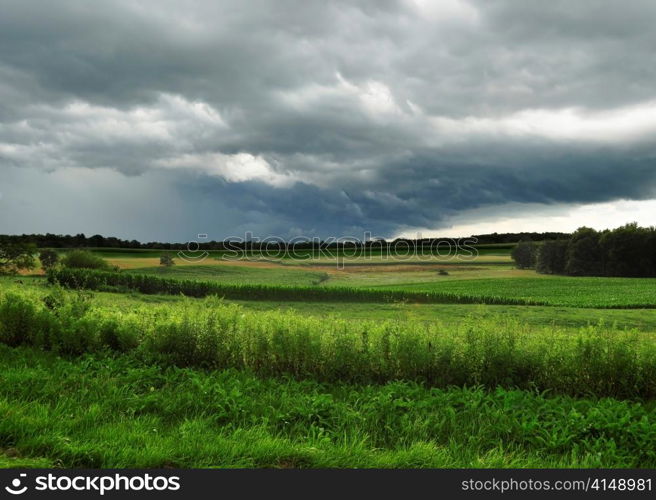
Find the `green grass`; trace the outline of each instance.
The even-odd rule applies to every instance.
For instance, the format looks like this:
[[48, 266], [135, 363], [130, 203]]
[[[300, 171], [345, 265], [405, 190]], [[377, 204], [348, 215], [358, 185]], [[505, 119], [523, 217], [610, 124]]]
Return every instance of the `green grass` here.
[[194, 280], [208, 280], [231, 284], [277, 285], [290, 286], [310, 286], [322, 279], [325, 273], [283, 268], [262, 269], [243, 266], [213, 265], [195, 265], [193, 266], [173, 266], [169, 268], [155, 267], [134, 268], [126, 271], [135, 274], [143, 274], [166, 278]]
[[656, 307], [656, 279], [646, 278], [610, 278], [545, 276], [544, 277], [526, 278], [488, 279], [442, 281], [431, 283], [410, 283], [395, 285], [385, 285], [377, 288], [413, 292], [439, 292], [481, 297], [499, 297], [547, 303], [558, 306], [613, 308], [649, 308]]
[[[292, 310], [301, 314], [322, 317], [335, 316], [347, 319], [384, 321], [388, 320], [437, 322], [450, 326], [456, 326], [464, 321], [470, 322], [492, 320], [504, 317], [511, 317], [521, 323], [536, 327], [553, 326], [559, 328], [578, 329], [582, 327], [603, 323], [617, 329], [635, 329], [647, 332], [656, 332], [656, 315], [652, 310], [632, 309], [601, 309], [545, 306], [521, 306], [470, 304], [415, 304], [401, 303], [393, 304], [310, 302], [252, 301], [235, 301], [245, 308], [258, 311], [277, 310]], [[129, 310], [136, 303], [152, 303], [160, 300], [140, 294], [126, 297], [125, 301], [112, 295], [102, 298], [99, 294], [99, 300], [105, 300], [109, 303], [122, 304]]]
[[134, 291], [147, 294], [156, 294], [183, 295], [196, 298], [214, 296], [237, 300], [269, 300], [359, 302], [377, 302], [388, 303], [405, 301], [415, 303], [479, 303], [521, 305], [540, 305], [540, 303], [532, 303], [521, 299], [505, 298], [490, 296], [468, 296], [463, 294], [436, 292], [411, 292], [378, 288], [301, 286], [224, 283], [215, 281], [183, 280], [162, 277], [149, 274], [135, 274], [124, 272], [107, 272], [85, 269], [75, 269], [61, 268], [48, 271], [48, 281], [52, 284], [59, 284], [68, 288], [107, 291], [127, 292]]
[[[252, 301], [225, 301], [239, 304], [246, 309], [256, 311], [291, 310], [303, 315], [315, 316], [324, 318], [334, 316], [345, 319], [380, 321], [388, 320], [438, 322], [447, 326], [456, 326], [464, 321], [493, 320], [504, 317], [511, 317], [521, 323], [536, 327], [552, 326], [576, 330], [582, 327], [603, 323], [618, 330], [627, 329], [635, 329], [647, 332], [656, 332], [656, 313], [650, 310], [636, 309], [603, 309], [545, 306], [519, 306], [472, 304], [411, 304], [403, 302], [397, 303], [326, 302]], [[95, 292], [95, 302], [103, 306], [128, 312], [139, 306], [174, 304], [185, 301], [184, 297], [172, 295], [149, 295], [137, 293], [120, 294], [107, 292]], [[23, 285], [16, 285], [13, 279], [0, 277], [0, 289], [7, 291], [19, 291], [29, 290], [39, 295], [46, 295], [50, 289], [43, 278], [31, 277], [22, 277]]]
[[14, 458], [0, 461], [0, 465], [106, 468], [115, 467], [299, 467], [304, 468], [349, 467], [656, 467], [656, 409], [653, 404], [594, 398], [578, 399], [514, 390], [470, 388], [429, 389], [411, 382], [395, 382], [383, 385], [326, 384], [282, 378], [263, 378], [239, 371], [206, 371], [152, 366], [125, 355], [110, 357], [102, 355], [70, 359], [28, 348], [0, 347], [0, 449], [12, 449]]
[[639, 331], [618, 331], [606, 326], [589, 327], [576, 332], [552, 327], [533, 328], [509, 318], [475, 319], [453, 326], [417, 321], [362, 321], [309, 317], [290, 312], [254, 312], [214, 299], [138, 307], [128, 311], [93, 304], [86, 296], [56, 290], [51, 295], [40, 297], [32, 293], [7, 293], [0, 299], [0, 342], [11, 346], [28, 345], [66, 354], [81, 354], [99, 352], [105, 349], [132, 353], [167, 365], [244, 369], [265, 376], [291, 375], [300, 379], [382, 383], [394, 380], [413, 380], [437, 387], [482, 385], [489, 388], [497, 387], [547, 390], [581, 396], [589, 395], [634, 398], [656, 398], [656, 339]]
[[[128, 269], [119, 274], [170, 279], [173, 287], [187, 281], [221, 287], [215, 290], [267, 292], [256, 300], [190, 299], [176, 295], [95, 292], [91, 294], [52, 290], [43, 277], [0, 278], [0, 467], [636, 467], [656, 467], [656, 311], [634, 307], [656, 307], [656, 280], [541, 276], [509, 266], [506, 248], [489, 247], [474, 263], [397, 262], [381, 258], [348, 260], [344, 272], [332, 272], [330, 259], [284, 260], [279, 267], [254, 267], [210, 261], [197, 265], [180, 264], [168, 270], [156, 266], [161, 251], [102, 250], [101, 254]], [[545, 306], [411, 303], [397, 298], [436, 293], [457, 301], [507, 300], [545, 302]], [[337, 302], [322, 300], [319, 293], [338, 294], [341, 287], [350, 291]], [[450, 275], [439, 277], [436, 270], [444, 265]]]
[[[315, 316], [324, 318], [334, 316], [345, 319], [380, 321], [384, 320], [438, 322], [447, 326], [456, 326], [464, 321], [492, 320], [505, 317], [512, 317], [520, 323], [536, 327], [552, 326], [577, 330], [582, 327], [603, 323], [618, 330], [633, 329], [648, 332], [656, 332], [656, 313], [650, 310], [638, 309], [603, 309], [545, 306], [519, 306], [472, 304], [411, 304], [403, 302], [398, 303], [324, 302], [254, 301], [225, 301], [239, 304], [246, 309], [256, 311], [291, 310], [303, 315]], [[95, 292], [95, 302], [103, 306], [128, 312], [139, 306], [174, 304], [185, 301], [184, 297], [172, 295], [149, 295], [137, 293], [120, 294], [107, 292]], [[11, 290], [20, 292], [26, 290], [41, 295], [48, 294], [50, 289], [42, 277], [22, 277], [23, 285], [16, 285], [13, 279], [0, 277], [0, 289], [7, 291]]]

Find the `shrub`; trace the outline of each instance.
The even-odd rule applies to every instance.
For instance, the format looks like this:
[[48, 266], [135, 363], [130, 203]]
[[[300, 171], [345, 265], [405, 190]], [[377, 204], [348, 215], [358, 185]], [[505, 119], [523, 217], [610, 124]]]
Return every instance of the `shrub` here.
[[169, 253], [165, 253], [160, 256], [160, 265], [166, 267], [170, 267], [174, 265], [175, 263], [173, 259]]
[[61, 262], [64, 267], [74, 269], [85, 269], [108, 270], [113, 268], [103, 259], [97, 255], [85, 250], [72, 250], [64, 256]]
[[36, 245], [29, 243], [15, 242], [5, 236], [0, 236], [0, 274], [15, 274], [22, 270], [32, 270], [36, 266], [34, 255], [36, 252]]
[[51, 249], [44, 249], [40, 251], [39, 256], [42, 268], [45, 270], [47, 270], [53, 267], [57, 264], [59, 260], [59, 256], [57, 252]]

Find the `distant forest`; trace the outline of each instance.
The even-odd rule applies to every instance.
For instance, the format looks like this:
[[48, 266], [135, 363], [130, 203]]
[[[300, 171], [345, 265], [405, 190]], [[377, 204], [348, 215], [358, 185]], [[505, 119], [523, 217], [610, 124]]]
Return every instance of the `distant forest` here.
[[[88, 237], [84, 234], [70, 235], [47, 234], [0, 235], [0, 240], [11, 243], [33, 244], [40, 248], [110, 248], [176, 250], [185, 250], [189, 243], [174, 243], [152, 242], [143, 243], [136, 240], [126, 240], [115, 237], [106, 237], [98, 234]], [[475, 235], [467, 238], [469, 244], [487, 245], [491, 244], [500, 245], [506, 244], [509, 248], [521, 240], [545, 241], [568, 239], [572, 236], [567, 233], [546, 232], [542, 233], [512, 233]], [[262, 248], [276, 248], [283, 247], [286, 243], [272, 242], [243, 241], [228, 240], [224, 241], [198, 241], [199, 249], [208, 250], [249, 249], [256, 250]], [[364, 246], [374, 246], [381, 248], [401, 242], [411, 248], [436, 245], [440, 242], [451, 243], [454, 238], [425, 238], [421, 239], [402, 239], [388, 240], [380, 239], [364, 242]], [[294, 241], [294, 247], [298, 249], [313, 249], [321, 247], [337, 247], [337, 242], [313, 241], [302, 242]], [[348, 242], [340, 242], [339, 246], [349, 247], [356, 244]]]
[[547, 274], [563, 274], [573, 276], [645, 277], [656, 277], [656, 227], [645, 228], [632, 223], [612, 230], [597, 231], [586, 227], [580, 228], [568, 238], [538, 242], [526, 237], [516, 245], [511, 254], [518, 268], [534, 268], [537, 272]]

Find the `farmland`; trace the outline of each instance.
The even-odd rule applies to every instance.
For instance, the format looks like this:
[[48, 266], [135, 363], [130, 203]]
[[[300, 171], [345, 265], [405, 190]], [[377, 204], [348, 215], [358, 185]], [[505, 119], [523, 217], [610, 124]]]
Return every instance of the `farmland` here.
[[175, 258], [174, 267], [159, 266], [159, 252], [104, 249], [96, 252], [121, 272], [84, 271], [58, 286], [48, 282], [41, 269], [18, 278], [0, 277], [0, 466], [143, 467], [656, 467], [653, 443], [656, 438], [656, 279], [561, 277], [515, 269], [505, 248], [488, 248], [472, 261], [437, 257], [403, 259], [377, 254], [356, 258], [339, 255], [293, 259], [271, 259], [263, 255], [227, 260], [215, 253], [200, 261]]

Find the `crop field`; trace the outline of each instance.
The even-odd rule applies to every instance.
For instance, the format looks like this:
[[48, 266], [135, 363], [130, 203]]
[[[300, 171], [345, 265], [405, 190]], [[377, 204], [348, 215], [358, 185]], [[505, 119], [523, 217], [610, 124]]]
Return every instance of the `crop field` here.
[[228, 261], [215, 251], [201, 261], [181, 259], [174, 254], [174, 266], [159, 266], [160, 251], [100, 250], [96, 252], [121, 271], [60, 270], [47, 277], [41, 269], [18, 277], [0, 277], [0, 467], [464, 467], [656, 467], [656, 279], [560, 277], [514, 268], [506, 248], [490, 247], [473, 260], [416, 257], [393, 259], [380, 253], [358, 258], [341, 255], [276, 260], [261, 254]]
[[546, 303], [551, 305], [562, 306], [608, 308], [651, 308], [656, 304], [656, 278], [615, 278], [543, 276], [529, 279], [488, 279], [464, 280], [435, 283], [408, 283], [384, 287], [388, 289], [421, 292], [439, 291], [465, 295], [475, 295], [481, 297], [501, 297]]

